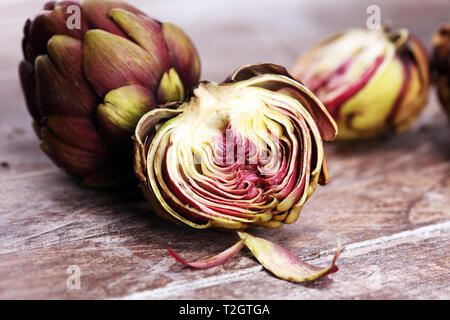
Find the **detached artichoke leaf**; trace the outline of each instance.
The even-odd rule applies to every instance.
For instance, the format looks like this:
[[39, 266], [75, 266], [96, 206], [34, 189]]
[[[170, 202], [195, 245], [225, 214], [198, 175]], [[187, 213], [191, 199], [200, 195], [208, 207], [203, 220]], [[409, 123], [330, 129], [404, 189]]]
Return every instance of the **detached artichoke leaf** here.
[[266, 269], [279, 278], [285, 280], [293, 282], [303, 282], [315, 280], [334, 272], [338, 271], [338, 267], [335, 264], [341, 252], [340, 243], [338, 239], [337, 244], [337, 248], [331, 263], [328, 267], [322, 268], [311, 265], [303, 261], [284, 248], [267, 240], [251, 235], [245, 232], [237, 232], [241, 240], [229, 248], [217, 255], [201, 261], [188, 262], [173, 250], [169, 246], [168, 252], [176, 261], [193, 269], [206, 269], [219, 266], [239, 252], [245, 245], [260, 263]]
[[294, 282], [302, 282], [314, 280], [322, 277], [326, 275], [337, 271], [338, 269], [335, 263], [339, 256], [341, 251], [339, 239], [337, 242], [337, 248], [331, 263], [328, 267], [321, 268], [308, 264], [292, 254], [286, 249], [280, 246], [262, 238], [256, 237], [244, 232], [238, 232], [239, 236], [245, 241], [245, 245], [247, 246], [255, 257], [265, 268], [276, 276], [282, 279]]
[[215, 267], [222, 264], [231, 258], [236, 254], [244, 247], [245, 243], [245, 238], [244, 238], [229, 248], [215, 256], [204, 260], [192, 262], [188, 262], [186, 261], [172, 249], [169, 246], [168, 250], [170, 255], [178, 262], [195, 269], [206, 269], [210, 268]]

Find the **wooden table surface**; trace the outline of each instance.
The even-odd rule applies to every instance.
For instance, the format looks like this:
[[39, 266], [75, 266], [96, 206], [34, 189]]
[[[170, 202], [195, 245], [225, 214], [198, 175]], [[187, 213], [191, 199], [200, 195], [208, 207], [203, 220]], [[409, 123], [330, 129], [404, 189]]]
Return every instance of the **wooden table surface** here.
[[[351, 144], [327, 143], [326, 150], [332, 181], [327, 187], [320, 187], [306, 205], [297, 223], [275, 230], [257, 229], [254, 234], [279, 243], [313, 264], [325, 265], [330, 261], [336, 238], [340, 237], [345, 249], [338, 262], [340, 271], [325, 278], [306, 284], [295, 284], [277, 279], [263, 269], [246, 250], [223, 265], [209, 270], [195, 271], [183, 267], [170, 258], [166, 250], [169, 244], [189, 260], [202, 258], [221, 251], [237, 239], [236, 235], [211, 231], [199, 231], [170, 223], [154, 215], [137, 188], [113, 193], [83, 188], [54, 166], [40, 150], [26, 111], [17, 76], [17, 65], [21, 58], [20, 43], [23, 22], [40, 8], [43, 1], [19, 0], [1, 0], [0, 5], [0, 97], [0, 298], [91, 299], [117, 298], [134, 299], [450, 299], [450, 128], [433, 92], [422, 118], [408, 131], [395, 137]], [[290, 66], [298, 53], [328, 33], [347, 27], [365, 26], [367, 16], [366, 9], [373, 1], [341, 1], [339, 6], [331, 1], [244, 1], [240, 0], [222, 1], [197, 0], [157, 1], [140, 0], [131, 2], [152, 16], [179, 24], [194, 40], [202, 58], [202, 78], [219, 81], [241, 64], [269, 61]], [[449, 0], [386, 1], [379, 1], [382, 20], [392, 20], [394, 27], [410, 27], [429, 48], [431, 35], [440, 23], [450, 19]], [[77, 266], [81, 273], [81, 289], [71, 289], [66, 286], [68, 266]]]

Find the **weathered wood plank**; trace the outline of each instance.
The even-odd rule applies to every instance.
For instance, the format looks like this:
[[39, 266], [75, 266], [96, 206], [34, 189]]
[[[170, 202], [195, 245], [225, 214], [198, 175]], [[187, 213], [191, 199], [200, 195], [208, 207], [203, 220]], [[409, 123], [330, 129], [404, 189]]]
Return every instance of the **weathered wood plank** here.
[[[166, 261], [148, 257], [149, 252], [145, 246], [129, 246], [129, 250], [124, 249], [119, 252], [100, 246], [94, 248], [81, 245], [63, 249], [54, 247], [50, 251], [32, 249], [24, 256], [0, 261], [0, 275], [8, 289], [0, 292], [0, 297], [17, 298], [88, 298], [121, 297], [127, 299], [196, 299], [200, 298], [221, 299], [233, 299], [245, 297], [255, 299], [328, 299], [371, 298], [402, 299], [406, 298], [435, 299], [448, 299], [450, 295], [448, 282], [450, 257], [448, 246], [450, 226], [448, 222], [349, 245], [339, 260], [340, 272], [309, 284], [296, 284], [280, 281], [263, 270], [249, 254], [245, 254], [239, 263], [231, 260], [212, 274], [212, 270], [194, 271], [175, 265], [169, 266]], [[66, 267], [61, 264], [53, 265], [51, 256], [56, 254], [68, 264], [75, 264], [81, 268], [81, 290], [68, 290], [65, 286], [67, 276]], [[305, 257], [309, 262], [319, 265], [325, 265], [332, 258], [328, 249], [317, 258], [313, 256]], [[124, 295], [123, 288], [127, 287], [128, 294]]]
[[[392, 235], [375, 240], [366, 241], [349, 245], [341, 255], [339, 263], [340, 271], [325, 278], [304, 284], [299, 284], [280, 281], [259, 266], [250, 267], [241, 271], [239, 277], [217, 277], [194, 282], [187, 282], [162, 288], [140, 292], [123, 297], [125, 299], [198, 299], [204, 297], [212, 299], [238, 299], [244, 296], [253, 299], [361, 299], [450, 299], [450, 287], [448, 281], [450, 274], [450, 251], [447, 244], [450, 239], [450, 222], [434, 225]], [[332, 253], [308, 262], [318, 265], [326, 265], [332, 258]]]

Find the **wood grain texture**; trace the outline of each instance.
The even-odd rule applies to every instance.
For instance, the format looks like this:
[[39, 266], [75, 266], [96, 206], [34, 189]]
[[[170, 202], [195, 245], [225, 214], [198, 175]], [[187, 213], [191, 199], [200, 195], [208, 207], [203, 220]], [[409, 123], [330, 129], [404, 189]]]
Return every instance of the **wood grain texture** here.
[[[125, 296], [124, 299], [164, 299], [168, 297], [178, 299], [183, 299], [187, 296], [196, 299], [207, 297], [214, 299], [239, 299], [243, 294], [252, 299], [333, 299], [337, 297], [344, 297], [348, 299], [432, 299], [445, 297], [450, 294], [448, 283], [450, 260], [448, 255], [442, 260], [442, 251], [447, 249], [449, 238], [450, 223], [445, 223], [432, 227], [422, 228], [385, 237], [377, 241], [367, 241], [349, 245], [340, 258], [340, 271], [325, 278], [302, 284], [294, 283], [282, 283], [280, 288], [280, 280], [265, 271], [261, 271], [259, 266], [240, 271], [239, 277], [225, 277], [210, 278], [208, 282], [198, 281], [187, 283], [183, 286], [170, 286], [160, 289], [154, 289]], [[319, 265], [326, 265], [333, 258], [331, 253], [309, 262]]]
[[[450, 275], [449, 225], [450, 217], [450, 128], [433, 92], [425, 112], [415, 126], [401, 135], [353, 144], [331, 143], [325, 146], [332, 179], [328, 186], [319, 188], [305, 207], [298, 222], [278, 230], [255, 230], [254, 234], [276, 242], [315, 264], [327, 265], [337, 236], [346, 248], [339, 262], [340, 271], [324, 279], [303, 285], [294, 284], [276, 279], [268, 273], [245, 251], [221, 266], [209, 270], [193, 271], [177, 264], [167, 254], [166, 248], [170, 245], [188, 259], [201, 258], [219, 252], [236, 241], [236, 235], [209, 230], [197, 231], [165, 221], [153, 215], [136, 187], [112, 192], [82, 188], [53, 165], [40, 151], [22, 98], [17, 75], [17, 65], [20, 59], [20, 42], [23, 21], [37, 11], [43, 1], [11, 0], [0, 3], [0, 32], [3, 43], [0, 53], [0, 95], [2, 99], [0, 112], [0, 298], [93, 299], [113, 298], [160, 299], [176, 298], [215, 299], [248, 299], [259, 298], [282, 299], [341, 299], [426, 298], [449, 299]], [[236, 67], [248, 63], [270, 61], [290, 66], [296, 55], [319, 38], [333, 31], [348, 27], [364, 25], [369, 1], [342, 1], [339, 7], [331, 1], [236, 1], [140, 1], [130, 1], [153, 16], [179, 24], [194, 40], [202, 58], [203, 78], [221, 81]], [[429, 46], [430, 37], [440, 21], [449, 20], [450, 4], [446, 1], [409, 1], [407, 10], [404, 1], [379, 1], [383, 18], [392, 20], [395, 26], [409, 27]], [[68, 290], [66, 268], [75, 264], [81, 269], [81, 290]]]

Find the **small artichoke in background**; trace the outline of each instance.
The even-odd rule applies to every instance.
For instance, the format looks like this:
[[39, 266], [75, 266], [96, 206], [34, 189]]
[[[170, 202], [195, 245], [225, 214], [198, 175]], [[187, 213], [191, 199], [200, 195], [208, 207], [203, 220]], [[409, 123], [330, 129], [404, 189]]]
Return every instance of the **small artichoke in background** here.
[[418, 117], [427, 102], [429, 81], [428, 58], [425, 50], [418, 40], [403, 28], [391, 33], [385, 27], [383, 30], [351, 29], [336, 34], [310, 49], [298, 58], [292, 70], [293, 76], [311, 90], [321, 100], [338, 124], [339, 132], [338, 139], [362, 139], [380, 136], [389, 131], [400, 132], [409, 128]]
[[[27, 104], [34, 121], [34, 126], [41, 141], [41, 148], [55, 163], [87, 185], [98, 186], [117, 184], [132, 175], [132, 145], [131, 140], [136, 124], [142, 115], [159, 104], [174, 101], [182, 101], [198, 82], [200, 69], [197, 51], [185, 33], [175, 25], [154, 20], [132, 6], [119, 1], [85, 0], [80, 3], [73, 1], [49, 2], [35, 18], [27, 21], [24, 28], [23, 49], [24, 58], [19, 67], [20, 77]], [[69, 28], [68, 22], [74, 18], [73, 5], [80, 11], [78, 27]]]
[[[280, 228], [283, 224], [295, 222], [299, 216], [302, 206], [315, 190], [317, 183], [326, 184], [328, 179], [322, 140], [333, 140], [337, 132], [336, 124], [319, 100], [300, 83], [292, 79], [283, 67], [271, 64], [262, 64], [242, 67], [233, 73], [224, 83], [203, 82], [193, 91], [193, 97], [183, 103], [169, 104], [162, 108], [154, 109], [143, 116], [136, 127], [135, 138], [135, 170], [144, 194], [157, 214], [170, 220], [201, 229], [210, 227], [228, 230], [241, 230], [252, 227]], [[283, 248], [268, 241], [239, 231], [241, 240], [232, 247], [212, 258], [197, 262], [187, 262], [170, 248], [169, 253], [178, 261], [193, 268], [203, 269], [218, 265], [235, 254], [245, 245], [249, 248], [262, 265], [280, 278], [298, 282], [315, 279], [336, 270], [334, 263], [340, 253], [338, 249], [331, 265], [324, 269], [314, 267], [303, 262]]]
[[447, 113], [450, 118], [450, 24], [444, 24], [434, 35], [432, 40], [434, 52], [433, 53], [431, 67], [434, 85], [436, 85], [439, 99], [442, 105], [447, 112]]

